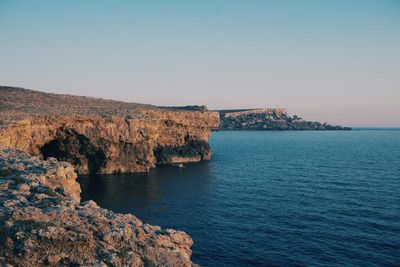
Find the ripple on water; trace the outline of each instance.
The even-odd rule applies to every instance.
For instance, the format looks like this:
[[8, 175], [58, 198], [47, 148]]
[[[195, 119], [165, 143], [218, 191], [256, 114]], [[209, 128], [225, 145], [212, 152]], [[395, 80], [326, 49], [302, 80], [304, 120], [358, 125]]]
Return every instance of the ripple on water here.
[[148, 174], [110, 175], [79, 178], [83, 191], [83, 199], [93, 199], [103, 206], [118, 212], [133, 213], [145, 222], [180, 229], [189, 233], [194, 238], [193, 260], [204, 266], [392, 266], [400, 265], [400, 131], [383, 131], [365, 130], [346, 132], [214, 132], [211, 142], [214, 152], [213, 161], [189, 165], [182, 169], [166, 167], [153, 170]]

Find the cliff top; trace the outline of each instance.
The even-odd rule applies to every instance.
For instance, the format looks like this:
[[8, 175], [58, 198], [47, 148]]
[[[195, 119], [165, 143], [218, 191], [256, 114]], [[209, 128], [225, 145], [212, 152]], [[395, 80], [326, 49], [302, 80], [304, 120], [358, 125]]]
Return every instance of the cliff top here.
[[157, 107], [145, 104], [131, 103], [84, 96], [80, 96], [61, 94], [48, 93], [27, 89], [21, 88], [0, 86], [0, 112], [15, 112], [26, 113], [32, 115], [100, 115], [110, 113], [114, 114], [129, 113], [132, 111], [146, 109], [156, 109]]
[[26, 116], [54, 116], [58, 117], [78, 115], [83, 116], [92, 116], [92, 115], [105, 117], [112, 116], [124, 116], [128, 115], [134, 118], [140, 118], [143, 113], [147, 111], [206, 111], [206, 108], [193, 108], [198, 106], [174, 107], [163, 107], [146, 104], [132, 103], [92, 97], [61, 94], [47, 93], [28, 89], [5, 86], [0, 86], [0, 125], [10, 121], [20, 120]]

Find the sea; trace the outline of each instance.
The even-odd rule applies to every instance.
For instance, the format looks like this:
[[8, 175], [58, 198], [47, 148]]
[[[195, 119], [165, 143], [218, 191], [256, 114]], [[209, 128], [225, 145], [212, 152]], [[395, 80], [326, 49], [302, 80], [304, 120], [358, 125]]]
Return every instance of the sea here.
[[202, 266], [400, 266], [400, 129], [355, 129], [351, 131], [225, 131], [213, 132], [210, 141], [213, 152], [212, 161], [188, 164], [181, 168], [170, 166], [159, 166], [148, 173], [83, 176], [79, 177], [83, 200], [92, 199], [103, 207], [119, 213], [132, 213], [144, 222], [187, 232], [194, 240], [192, 261]]

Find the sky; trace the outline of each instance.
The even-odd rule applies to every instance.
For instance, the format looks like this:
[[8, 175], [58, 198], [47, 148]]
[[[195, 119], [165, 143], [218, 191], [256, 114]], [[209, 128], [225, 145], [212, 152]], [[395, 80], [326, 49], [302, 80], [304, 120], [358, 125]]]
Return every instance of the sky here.
[[0, 85], [16, 86], [50, 92], [92, 96], [126, 101], [170, 106], [194, 104], [205, 105], [211, 109], [281, 107], [306, 119], [350, 126], [367, 126], [400, 127], [400, 0], [291, 0], [211, 0], [157, 1], [47, 0], [0, 0]]

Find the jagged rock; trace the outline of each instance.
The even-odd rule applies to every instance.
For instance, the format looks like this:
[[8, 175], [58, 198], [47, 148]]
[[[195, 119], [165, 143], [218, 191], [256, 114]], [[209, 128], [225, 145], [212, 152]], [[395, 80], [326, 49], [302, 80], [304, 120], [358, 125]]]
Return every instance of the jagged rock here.
[[272, 109], [269, 108], [265, 109], [232, 110], [219, 110], [221, 124], [218, 129], [225, 130], [349, 130], [352, 128], [339, 126], [335, 126], [325, 123], [322, 124], [318, 122], [306, 121], [296, 115], [292, 116], [289, 116], [286, 110], [281, 108]]
[[22, 150], [34, 155], [40, 155], [46, 158], [52, 157], [72, 163], [79, 174], [88, 173], [139, 172], [147, 171], [157, 164], [190, 162], [211, 159], [211, 150], [208, 144], [210, 130], [219, 126], [219, 116], [217, 112], [210, 112], [204, 107], [199, 110], [192, 107], [176, 108], [163, 108], [154, 106], [77, 96], [51, 94], [18, 88], [6, 87], [0, 87], [0, 148], [14, 148]]
[[80, 203], [80, 186], [75, 180], [77, 176], [70, 164], [65, 162], [58, 162], [53, 159], [46, 161], [28, 155], [23, 152], [10, 149], [0, 150], [0, 170], [8, 170], [0, 177], [0, 266], [11, 264], [17, 266], [41, 266], [46, 265], [57, 266], [61, 265], [68, 266], [74, 265], [93, 266], [194, 266], [190, 260], [191, 254], [192, 239], [183, 232], [145, 224], [131, 214], [117, 214], [102, 208], [92, 201]]

